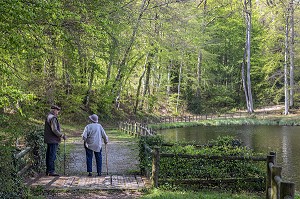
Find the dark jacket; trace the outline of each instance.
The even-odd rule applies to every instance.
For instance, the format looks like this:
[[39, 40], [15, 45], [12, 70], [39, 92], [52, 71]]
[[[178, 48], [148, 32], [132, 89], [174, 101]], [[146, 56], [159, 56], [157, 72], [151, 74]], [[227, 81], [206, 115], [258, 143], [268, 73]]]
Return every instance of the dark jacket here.
[[50, 112], [46, 118], [45, 120], [44, 133], [44, 142], [47, 143], [51, 144], [56, 143], [60, 143], [61, 141], [62, 134], [60, 131], [60, 125], [56, 116], [51, 112]]

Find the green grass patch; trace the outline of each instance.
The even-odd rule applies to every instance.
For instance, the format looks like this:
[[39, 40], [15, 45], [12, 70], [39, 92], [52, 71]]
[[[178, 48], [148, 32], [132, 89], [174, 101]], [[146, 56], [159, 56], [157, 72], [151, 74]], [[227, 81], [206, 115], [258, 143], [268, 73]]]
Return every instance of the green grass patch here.
[[171, 199], [169, 198], [176, 199], [260, 199], [265, 198], [265, 195], [261, 194], [262, 195], [250, 193], [237, 193], [239, 194], [231, 193], [227, 193], [211, 191], [203, 191], [199, 192], [187, 191], [171, 191], [165, 190], [155, 189], [150, 191], [149, 192], [149, 193], [145, 195], [142, 196], [141, 199]]
[[110, 130], [106, 131], [106, 132], [108, 136], [110, 141], [138, 141], [138, 138], [135, 137], [131, 135], [124, 133], [119, 130]]
[[299, 120], [293, 119], [288, 119], [282, 118], [272, 119], [252, 118], [234, 118], [230, 119], [223, 119], [203, 120], [191, 122], [182, 122], [166, 123], [154, 124], [150, 124], [149, 127], [155, 130], [167, 129], [174, 128], [190, 127], [199, 126], [212, 126], [233, 125], [286, 125], [290, 126], [295, 125], [300, 125], [300, 124]]

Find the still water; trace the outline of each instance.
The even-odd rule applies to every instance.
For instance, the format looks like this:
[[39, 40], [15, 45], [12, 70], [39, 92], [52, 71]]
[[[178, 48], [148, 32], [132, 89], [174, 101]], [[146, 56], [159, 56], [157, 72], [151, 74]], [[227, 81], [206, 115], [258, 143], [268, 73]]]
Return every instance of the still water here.
[[215, 139], [219, 136], [229, 135], [241, 140], [245, 146], [252, 148], [256, 152], [260, 152], [267, 155], [269, 152], [273, 151], [277, 153], [277, 164], [283, 168], [282, 173], [283, 180], [286, 181], [294, 182], [296, 186], [296, 190], [300, 192], [300, 126], [220, 126], [214, 127], [201, 126], [199, 127], [191, 127], [172, 129], [161, 130], [157, 133], [164, 135], [163, 136], [166, 141], [180, 141], [191, 142], [199, 144], [206, 144], [210, 140]]

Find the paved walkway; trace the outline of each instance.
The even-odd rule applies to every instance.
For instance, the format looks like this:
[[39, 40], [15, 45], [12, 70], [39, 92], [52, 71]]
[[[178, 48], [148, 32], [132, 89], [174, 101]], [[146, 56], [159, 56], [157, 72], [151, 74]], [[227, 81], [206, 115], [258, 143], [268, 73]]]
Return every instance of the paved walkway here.
[[[67, 143], [73, 145], [70, 154], [67, 158], [66, 163], [65, 175], [56, 177], [48, 176], [41, 174], [33, 178], [27, 180], [27, 186], [41, 186], [49, 190], [53, 189], [72, 190], [76, 189], [103, 190], [138, 190], [149, 186], [149, 180], [139, 175], [138, 146], [137, 142], [125, 141], [111, 141], [107, 144], [106, 151], [103, 145], [102, 158], [102, 176], [98, 177], [99, 176], [88, 177], [86, 171], [85, 152], [82, 140], [78, 137], [70, 137]], [[93, 174], [96, 174], [95, 158], [93, 158]], [[64, 173], [62, 165], [60, 173]], [[62, 143], [60, 147], [64, 147]], [[59, 164], [63, 165], [63, 161]], [[107, 156], [107, 163], [106, 160], [106, 154]]]

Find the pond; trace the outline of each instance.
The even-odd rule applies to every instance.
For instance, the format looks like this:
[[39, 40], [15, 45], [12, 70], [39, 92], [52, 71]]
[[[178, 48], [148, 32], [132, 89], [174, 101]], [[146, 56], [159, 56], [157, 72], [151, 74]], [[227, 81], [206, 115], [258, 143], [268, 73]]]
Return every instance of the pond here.
[[300, 192], [300, 126], [256, 126], [244, 125], [242, 126], [204, 126], [180, 128], [161, 130], [157, 133], [164, 135], [163, 136], [166, 141], [179, 141], [192, 142], [198, 144], [206, 144], [210, 140], [215, 139], [219, 136], [224, 136], [229, 135], [241, 140], [245, 146], [248, 146], [256, 152], [260, 152], [267, 155], [269, 152], [273, 151], [277, 153], [277, 162], [279, 166], [282, 166], [282, 176], [284, 181], [294, 182], [296, 186], [296, 190]]

